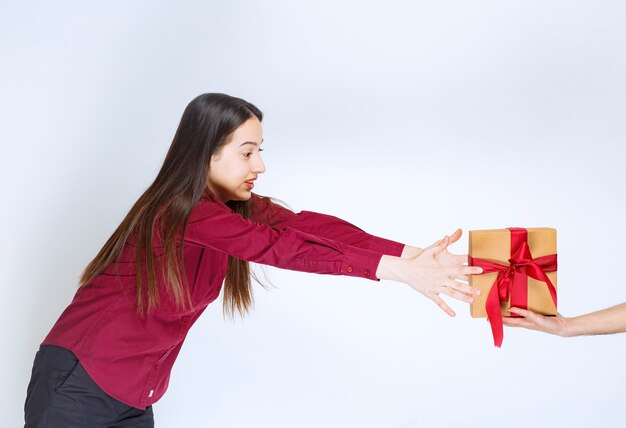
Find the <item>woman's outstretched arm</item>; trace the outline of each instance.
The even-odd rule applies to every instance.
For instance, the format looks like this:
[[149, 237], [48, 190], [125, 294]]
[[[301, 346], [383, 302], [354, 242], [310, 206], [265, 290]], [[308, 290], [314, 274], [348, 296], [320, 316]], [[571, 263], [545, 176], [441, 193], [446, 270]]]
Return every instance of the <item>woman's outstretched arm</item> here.
[[423, 249], [416, 247], [373, 235], [346, 221], [335, 216], [309, 211], [303, 211], [296, 213], [287, 208], [275, 203], [268, 197], [252, 194], [250, 201], [251, 211], [253, 220], [281, 230], [289, 227], [319, 236], [326, 237], [357, 247], [386, 254], [405, 258], [417, 256]]
[[406, 284], [435, 302], [450, 315], [454, 317], [454, 313], [438, 295], [443, 294], [469, 303], [478, 290], [466, 284], [469, 275], [482, 273], [482, 268], [463, 265], [467, 262], [467, 255], [451, 255], [446, 251], [451, 239], [446, 237], [425, 249], [418, 255], [406, 259], [360, 248], [328, 238], [306, 233], [292, 227], [279, 229], [247, 219], [216, 202], [205, 200], [197, 205], [191, 213], [184, 237], [185, 243], [214, 249], [240, 259], [292, 270], [323, 274], [355, 276], [377, 281], [387, 279], [398, 281]]
[[521, 327], [566, 337], [572, 336], [610, 334], [626, 332], [626, 302], [618, 305], [605, 309], [574, 317], [564, 317], [559, 314], [555, 316], [544, 316], [531, 311], [517, 308], [511, 308], [511, 312], [520, 315], [520, 318], [504, 318], [504, 324], [513, 327]]

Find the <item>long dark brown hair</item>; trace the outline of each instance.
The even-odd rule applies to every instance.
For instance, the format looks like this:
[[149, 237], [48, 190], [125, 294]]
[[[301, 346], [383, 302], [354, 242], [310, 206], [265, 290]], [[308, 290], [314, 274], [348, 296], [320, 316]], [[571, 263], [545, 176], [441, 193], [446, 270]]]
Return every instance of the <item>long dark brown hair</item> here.
[[[160, 271], [167, 291], [180, 309], [190, 307], [191, 300], [184, 271], [182, 244], [176, 245], [176, 237], [184, 235], [191, 210], [207, 190], [207, 179], [211, 156], [219, 154], [224, 145], [228, 143], [233, 132], [248, 119], [255, 117], [262, 122], [263, 114], [256, 106], [242, 99], [218, 93], [209, 93], [198, 96], [189, 103], [184, 112], [174, 138], [159, 172], [154, 181], [140, 197], [97, 255], [87, 266], [80, 277], [79, 288], [87, 287], [89, 282], [117, 260], [127, 240], [131, 239], [135, 246], [135, 269], [137, 304], [137, 312], [143, 316], [155, 309], [159, 302], [153, 246], [153, 238], [155, 231], [163, 242], [164, 256]], [[224, 284], [223, 313], [233, 318], [236, 310], [242, 316], [251, 309], [253, 302], [250, 277], [261, 283], [249, 267], [249, 262], [229, 256], [227, 273]], [[249, 201], [228, 201], [227, 205], [244, 218], [250, 218]]]

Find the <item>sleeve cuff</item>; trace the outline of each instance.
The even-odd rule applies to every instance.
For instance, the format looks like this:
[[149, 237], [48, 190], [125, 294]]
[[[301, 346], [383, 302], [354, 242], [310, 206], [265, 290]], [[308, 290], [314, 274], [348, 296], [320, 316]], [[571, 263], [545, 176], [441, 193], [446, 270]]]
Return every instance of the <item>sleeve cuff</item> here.
[[383, 254], [353, 247], [344, 252], [344, 258], [341, 264], [341, 274], [347, 276], [351, 276], [364, 278], [379, 282], [381, 280], [376, 277], [376, 272]]

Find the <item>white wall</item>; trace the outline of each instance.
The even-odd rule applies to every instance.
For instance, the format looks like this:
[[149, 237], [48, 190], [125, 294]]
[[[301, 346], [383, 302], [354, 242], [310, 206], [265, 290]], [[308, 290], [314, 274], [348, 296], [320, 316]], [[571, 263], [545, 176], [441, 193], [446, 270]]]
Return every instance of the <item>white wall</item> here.
[[[593, 1], [269, 2], [4, 2], [0, 9], [0, 137], [2, 302], [2, 415], [8, 426], [19, 426], [34, 353], [38, 345], [74, 294], [77, 278], [158, 171], [186, 103], [202, 92], [223, 92], [249, 99], [264, 111], [266, 174], [258, 181], [257, 192], [282, 198], [297, 210], [314, 210], [340, 216], [375, 234], [424, 247], [455, 229], [550, 226], [559, 229], [559, 311], [570, 316], [626, 301], [621, 272], [624, 246], [624, 156], [626, 104], [626, 8], [621, 1]], [[158, 427], [433, 427], [466, 426], [497, 427], [611, 426], [623, 421], [626, 346], [623, 335], [566, 339], [526, 331], [506, 330], [503, 349], [494, 349], [486, 321], [470, 319], [465, 304], [450, 302], [459, 314], [452, 320], [429, 301], [402, 284], [298, 273], [266, 268], [276, 290], [257, 289], [257, 309], [243, 321], [224, 322], [218, 300], [192, 329], [174, 369], [168, 393], [154, 407]], [[467, 251], [466, 237], [453, 247], [459, 254]]]

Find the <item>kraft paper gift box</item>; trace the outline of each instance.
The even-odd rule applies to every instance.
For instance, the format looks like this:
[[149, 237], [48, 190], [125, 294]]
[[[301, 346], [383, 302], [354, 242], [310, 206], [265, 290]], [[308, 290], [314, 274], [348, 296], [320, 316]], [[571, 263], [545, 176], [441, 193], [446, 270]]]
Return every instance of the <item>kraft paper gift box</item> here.
[[475, 297], [470, 307], [471, 317], [488, 317], [492, 327], [495, 345], [500, 346], [502, 342], [502, 316], [516, 316], [508, 311], [511, 306], [529, 310], [545, 315], [555, 315], [557, 310], [556, 301], [557, 270], [556, 230], [551, 228], [507, 228], [509, 229], [475, 230], [469, 232], [469, 266], [482, 266], [483, 274], [470, 276], [470, 285], [481, 290], [481, 294]]

